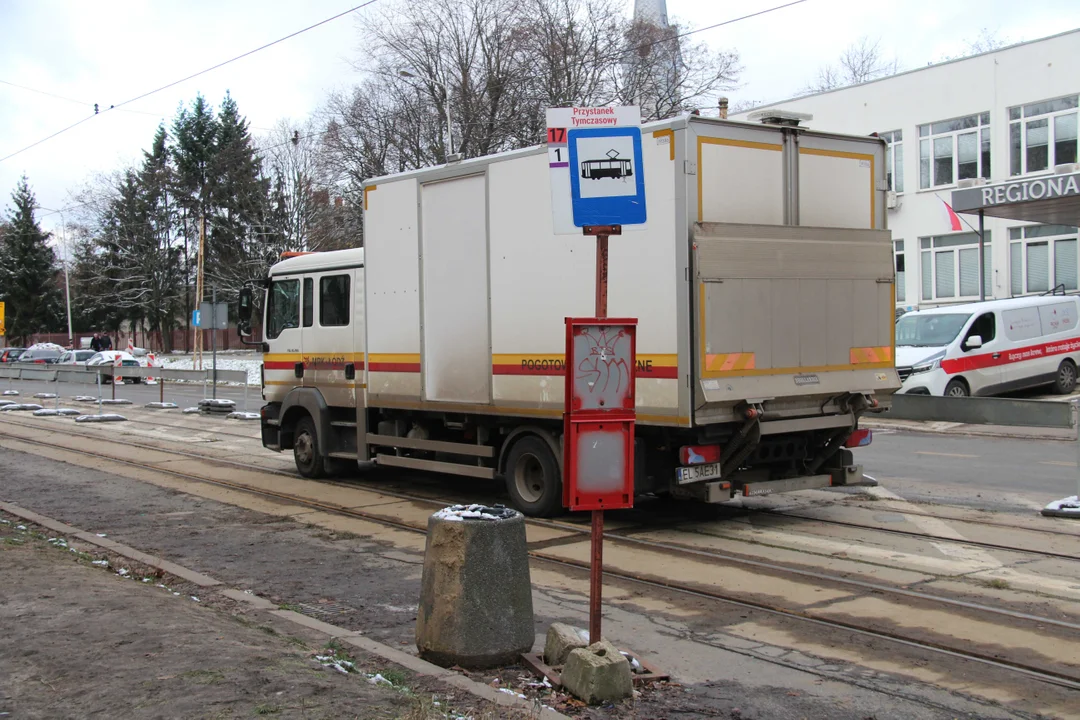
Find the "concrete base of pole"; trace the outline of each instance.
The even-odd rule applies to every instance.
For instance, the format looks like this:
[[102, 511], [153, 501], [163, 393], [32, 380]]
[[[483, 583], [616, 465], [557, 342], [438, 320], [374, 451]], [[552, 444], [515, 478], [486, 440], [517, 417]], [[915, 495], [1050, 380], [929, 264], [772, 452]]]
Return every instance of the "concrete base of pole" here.
[[1072, 496], [1048, 504], [1041, 512], [1042, 516], [1065, 518], [1080, 519], [1080, 497], [1076, 496]]
[[531, 650], [534, 639], [534, 621], [524, 518], [519, 512], [500, 507], [457, 506], [438, 512], [429, 519], [420, 601], [417, 615], [416, 644], [422, 658], [445, 667], [486, 668], [517, 662], [521, 654]]

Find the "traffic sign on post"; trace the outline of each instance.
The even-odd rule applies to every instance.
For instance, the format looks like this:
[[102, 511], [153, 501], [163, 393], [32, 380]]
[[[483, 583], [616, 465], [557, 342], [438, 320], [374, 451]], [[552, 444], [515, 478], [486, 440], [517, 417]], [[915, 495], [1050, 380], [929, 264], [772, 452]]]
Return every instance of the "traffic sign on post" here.
[[623, 225], [644, 224], [646, 220], [645, 186], [642, 159], [641, 130], [637, 127], [570, 130], [568, 134], [568, 154], [571, 169], [571, 200], [574, 224], [579, 227], [603, 225]]
[[[581, 167], [572, 165], [570, 155], [570, 133], [588, 129], [634, 128], [640, 127], [640, 109], [635, 106], [616, 106], [612, 107], [583, 107], [549, 108], [546, 112], [548, 160], [551, 190], [553, 231], [556, 235], [579, 234], [582, 223], [575, 223], [572, 201], [572, 175], [581, 173]], [[620, 159], [634, 161], [627, 148]], [[606, 152], [613, 148], [605, 148], [599, 159], [606, 157]], [[640, 168], [640, 158], [636, 164]], [[601, 189], [597, 186], [591, 190]], [[628, 222], [621, 224], [632, 225]]]

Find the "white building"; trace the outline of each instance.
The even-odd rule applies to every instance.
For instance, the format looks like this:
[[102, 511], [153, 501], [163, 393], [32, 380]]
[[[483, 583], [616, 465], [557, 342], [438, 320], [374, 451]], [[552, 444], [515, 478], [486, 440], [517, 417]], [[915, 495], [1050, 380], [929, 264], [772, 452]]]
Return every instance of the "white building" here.
[[[1062, 34], [849, 87], [783, 101], [754, 109], [774, 108], [813, 114], [808, 125], [816, 129], [856, 134], [877, 133], [890, 142], [888, 180], [896, 198], [887, 220], [895, 241], [898, 306], [908, 308], [979, 299], [977, 217], [961, 215], [961, 230], [954, 230], [947, 203], [953, 190], [974, 182], [1029, 178], [1076, 169], [1078, 101], [1080, 93], [1080, 29]], [[1068, 291], [1078, 290], [1078, 241], [1076, 227], [1040, 225], [986, 217], [986, 297], [1001, 298], [1045, 292], [1061, 285]], [[746, 119], [745, 113], [732, 118]]]

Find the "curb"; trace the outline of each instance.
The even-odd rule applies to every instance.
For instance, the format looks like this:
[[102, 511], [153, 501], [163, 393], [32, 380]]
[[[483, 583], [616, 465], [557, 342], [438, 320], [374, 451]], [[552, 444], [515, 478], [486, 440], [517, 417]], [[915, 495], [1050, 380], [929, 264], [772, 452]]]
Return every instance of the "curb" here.
[[570, 720], [568, 717], [546, 706], [537, 714], [534, 702], [504, 693], [452, 671], [430, 663], [400, 650], [363, 636], [361, 631], [350, 630], [321, 621], [293, 611], [279, 609], [277, 605], [259, 596], [232, 588], [225, 588], [221, 581], [160, 558], [152, 556], [107, 538], [103, 538], [13, 504], [0, 501], [0, 510], [54, 531], [96, 546], [145, 565], [156, 568], [199, 586], [220, 588], [220, 592], [231, 599], [244, 602], [258, 610], [266, 611], [273, 615], [353, 646], [363, 651], [399, 665], [417, 674], [432, 677], [453, 688], [467, 692], [480, 699], [526, 712], [544, 720]]

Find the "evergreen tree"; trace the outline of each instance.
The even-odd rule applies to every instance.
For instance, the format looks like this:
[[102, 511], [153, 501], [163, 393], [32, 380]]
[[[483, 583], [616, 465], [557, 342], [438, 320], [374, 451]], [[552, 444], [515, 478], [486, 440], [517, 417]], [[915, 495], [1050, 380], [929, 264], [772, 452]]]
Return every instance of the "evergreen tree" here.
[[56, 280], [56, 255], [47, 242], [51, 234], [42, 231], [34, 216], [37, 203], [27, 179], [24, 175], [12, 195], [13, 209], [9, 210], [8, 221], [0, 247], [0, 297], [6, 304], [6, 325], [8, 338], [24, 343], [32, 333], [55, 331], [59, 326], [59, 311], [63, 306]]
[[240, 113], [237, 104], [228, 92], [219, 109], [216, 151], [210, 164], [209, 195], [212, 217], [208, 231], [210, 238], [207, 248], [205, 271], [206, 284], [215, 285], [229, 294], [246, 284], [266, 276], [267, 218], [271, 182], [262, 176], [262, 163], [256, 152], [247, 121]]

